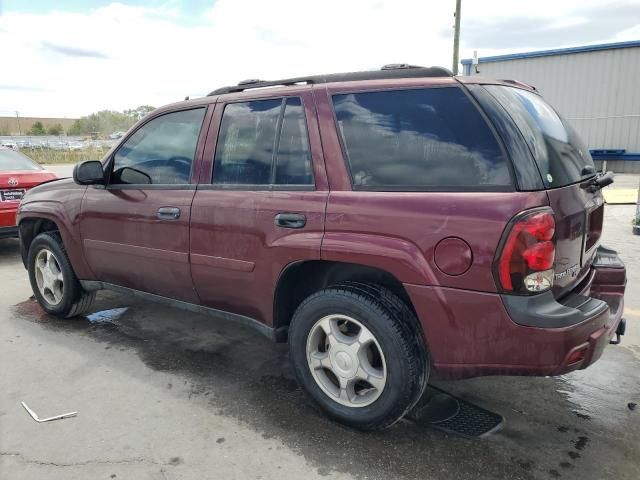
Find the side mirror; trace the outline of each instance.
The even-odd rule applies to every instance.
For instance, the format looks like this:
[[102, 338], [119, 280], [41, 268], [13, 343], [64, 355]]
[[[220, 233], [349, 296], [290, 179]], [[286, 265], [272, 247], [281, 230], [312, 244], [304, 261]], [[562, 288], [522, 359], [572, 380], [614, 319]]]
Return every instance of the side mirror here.
[[75, 166], [73, 172], [73, 178], [76, 183], [81, 185], [104, 184], [104, 171], [101, 162], [93, 160], [89, 160], [80, 163]]
[[151, 184], [152, 180], [150, 176], [144, 172], [130, 167], [124, 167], [119, 170], [119, 174], [120, 182], [124, 184], [141, 185]]

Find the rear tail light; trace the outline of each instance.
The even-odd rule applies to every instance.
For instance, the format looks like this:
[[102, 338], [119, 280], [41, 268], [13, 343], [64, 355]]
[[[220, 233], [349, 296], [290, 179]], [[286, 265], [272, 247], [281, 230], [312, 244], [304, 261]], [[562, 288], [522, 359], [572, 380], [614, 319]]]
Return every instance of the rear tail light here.
[[533, 211], [526, 211], [518, 215], [512, 223], [497, 259], [497, 276], [503, 291], [523, 294], [539, 292], [550, 289], [553, 285], [554, 272], [553, 267], [555, 256], [555, 244], [553, 240], [555, 232], [555, 220], [550, 209], [537, 209]]

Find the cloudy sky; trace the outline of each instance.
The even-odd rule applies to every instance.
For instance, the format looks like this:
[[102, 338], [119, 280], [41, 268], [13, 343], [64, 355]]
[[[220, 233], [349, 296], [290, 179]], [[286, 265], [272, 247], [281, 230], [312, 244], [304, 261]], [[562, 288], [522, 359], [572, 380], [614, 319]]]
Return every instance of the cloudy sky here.
[[[106, 0], [0, 0], [0, 117], [19, 111], [22, 116], [79, 116], [103, 109], [120, 110], [146, 104], [157, 106], [184, 98], [203, 95], [216, 87], [248, 78], [271, 78], [378, 68], [383, 64], [404, 62], [425, 65], [441, 65], [451, 68], [454, 0], [213, 0], [186, 0], [113, 2]], [[539, 0], [535, 3], [510, 0], [463, 0], [461, 39], [461, 58], [470, 57], [475, 49], [482, 56], [531, 50], [640, 39], [640, 0]]]

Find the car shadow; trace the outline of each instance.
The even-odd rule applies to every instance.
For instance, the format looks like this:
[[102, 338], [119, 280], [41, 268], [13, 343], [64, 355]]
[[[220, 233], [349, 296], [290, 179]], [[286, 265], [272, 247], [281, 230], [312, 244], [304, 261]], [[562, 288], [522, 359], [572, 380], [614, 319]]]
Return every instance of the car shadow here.
[[6, 238], [4, 239], [0, 239], [0, 262], [7, 260], [12, 260], [20, 257], [20, 249], [19, 240], [16, 238]]

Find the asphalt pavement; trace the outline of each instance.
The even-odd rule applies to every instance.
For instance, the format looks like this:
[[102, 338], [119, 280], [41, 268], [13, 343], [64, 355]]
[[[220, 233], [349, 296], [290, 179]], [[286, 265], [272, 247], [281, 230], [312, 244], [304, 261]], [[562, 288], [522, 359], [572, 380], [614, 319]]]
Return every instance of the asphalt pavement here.
[[[640, 401], [640, 266], [640, 237], [631, 235], [631, 219], [636, 207], [627, 205], [606, 208], [603, 244], [618, 249], [628, 268], [627, 308], [628, 332], [621, 346], [608, 346], [601, 360], [588, 369], [555, 378], [488, 377], [454, 382], [439, 382], [438, 386], [505, 417], [503, 429], [479, 440], [465, 440], [408, 420], [380, 433], [360, 433], [330, 422], [307, 401], [296, 386], [288, 361], [286, 346], [274, 345], [255, 332], [219, 319], [185, 312], [124, 295], [101, 291], [92, 315], [82, 319], [62, 321], [45, 315], [32, 298], [26, 274], [20, 261], [17, 240], [0, 240], [0, 480], [34, 479], [314, 479], [605, 479], [640, 479], [640, 407], [629, 408]], [[19, 402], [24, 401], [41, 417], [77, 410], [78, 417], [41, 424], [32, 421]]]

